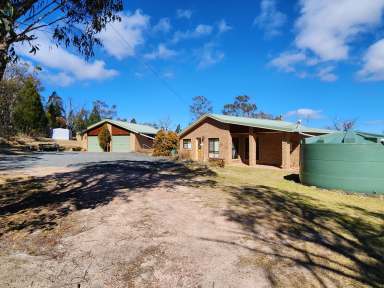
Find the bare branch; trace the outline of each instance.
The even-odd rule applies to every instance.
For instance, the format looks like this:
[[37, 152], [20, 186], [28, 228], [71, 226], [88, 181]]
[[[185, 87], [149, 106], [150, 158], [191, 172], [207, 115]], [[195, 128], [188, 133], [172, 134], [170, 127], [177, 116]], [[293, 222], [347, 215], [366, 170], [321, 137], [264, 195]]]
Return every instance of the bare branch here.
[[56, 20], [53, 21], [49, 24], [40, 25], [36, 27], [33, 26], [39, 23], [45, 18], [52, 14], [59, 9], [64, 6], [65, 1], [63, 2], [50, 10], [41, 16], [39, 18], [29, 25], [20, 33], [13, 39], [12, 40], [18, 39], [21, 36], [25, 35], [30, 32], [39, 28], [41, 28], [50, 25], [59, 21], [67, 17], [68, 16], [61, 17]]
[[30, 16], [23, 20], [24, 22], [25, 23], [31, 20], [37, 16], [52, 5], [58, 2], [56, 1], [49, 1], [49, 3], [39, 10], [40, 11], [35, 12]]

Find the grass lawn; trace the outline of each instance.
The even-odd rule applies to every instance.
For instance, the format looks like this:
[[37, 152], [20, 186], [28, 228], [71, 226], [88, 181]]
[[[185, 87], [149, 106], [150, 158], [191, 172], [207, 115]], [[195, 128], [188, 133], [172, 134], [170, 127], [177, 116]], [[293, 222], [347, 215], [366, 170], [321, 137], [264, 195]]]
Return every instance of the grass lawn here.
[[380, 197], [366, 196], [305, 186], [298, 183], [298, 176], [279, 170], [243, 167], [227, 167], [223, 169], [215, 168], [217, 175], [214, 179], [225, 193], [229, 193], [229, 207], [225, 214], [229, 220], [239, 223], [253, 240], [259, 244], [250, 249], [255, 251], [255, 256], [243, 260], [244, 265], [264, 265], [270, 273], [271, 282], [280, 287], [310, 287], [317, 282], [316, 287], [384, 287], [384, 199]]

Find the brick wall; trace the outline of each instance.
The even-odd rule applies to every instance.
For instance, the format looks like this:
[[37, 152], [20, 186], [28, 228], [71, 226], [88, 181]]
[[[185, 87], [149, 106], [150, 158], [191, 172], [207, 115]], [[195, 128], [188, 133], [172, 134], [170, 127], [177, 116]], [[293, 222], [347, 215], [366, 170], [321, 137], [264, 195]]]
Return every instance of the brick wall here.
[[[231, 138], [228, 125], [217, 121], [213, 119], [208, 118], [202, 122], [180, 138], [180, 153], [183, 155], [187, 155], [189, 154], [192, 160], [198, 160], [197, 149], [197, 138], [199, 137], [203, 138], [203, 161], [208, 161], [208, 138], [219, 138], [219, 157], [223, 159], [228, 163], [231, 159]], [[188, 150], [183, 148], [183, 139], [191, 139], [192, 149]]]
[[256, 133], [257, 140], [260, 144], [260, 158], [257, 162], [257, 164], [277, 166], [281, 167], [282, 161], [282, 141], [283, 133]]
[[297, 133], [293, 134], [292, 134], [290, 139], [291, 149], [290, 153], [291, 155], [291, 168], [295, 168], [296, 169], [300, 167], [300, 142], [303, 137], [304, 139], [304, 136], [300, 135]]
[[[249, 164], [251, 159], [245, 159], [245, 141], [249, 141], [249, 135], [243, 131], [250, 131], [250, 128], [231, 126], [212, 119], [208, 118], [180, 138], [180, 154], [184, 157], [188, 157], [193, 160], [198, 160], [197, 149], [197, 142], [196, 138], [200, 137], [204, 138], [203, 145], [203, 161], [208, 161], [208, 138], [219, 138], [220, 144], [220, 158], [222, 158], [228, 163], [235, 162]], [[254, 129], [253, 135], [255, 135], [255, 139], [259, 142], [260, 152], [260, 157], [256, 164], [267, 165], [287, 168], [299, 168], [300, 162], [300, 142], [303, 137], [297, 133], [275, 132], [272, 131], [268, 132], [262, 129]], [[239, 140], [239, 159], [232, 159], [232, 137], [237, 137]], [[183, 139], [191, 139], [192, 149], [183, 149]]]
[[153, 151], [153, 140], [149, 138], [145, 137], [141, 135], [136, 134], [135, 141], [135, 151], [138, 152], [148, 153]]

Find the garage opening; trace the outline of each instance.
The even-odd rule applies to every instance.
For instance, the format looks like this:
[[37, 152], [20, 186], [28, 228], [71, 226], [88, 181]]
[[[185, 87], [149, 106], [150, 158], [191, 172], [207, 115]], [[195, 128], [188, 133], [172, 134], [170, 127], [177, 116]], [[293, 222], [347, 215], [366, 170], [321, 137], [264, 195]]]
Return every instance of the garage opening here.
[[111, 152], [130, 152], [132, 151], [131, 142], [131, 137], [130, 132], [120, 128], [113, 125], [112, 124], [112, 129]]

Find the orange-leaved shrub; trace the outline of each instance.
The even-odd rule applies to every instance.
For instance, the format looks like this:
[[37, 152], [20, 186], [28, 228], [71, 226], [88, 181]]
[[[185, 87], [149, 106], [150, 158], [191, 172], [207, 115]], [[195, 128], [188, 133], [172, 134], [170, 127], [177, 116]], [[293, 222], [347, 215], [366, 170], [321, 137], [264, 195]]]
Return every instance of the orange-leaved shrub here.
[[179, 142], [178, 135], [174, 132], [170, 131], [170, 132], [162, 130], [160, 130], [156, 135], [154, 141], [154, 150], [153, 155], [156, 156], [171, 156], [172, 150], [177, 151]]

